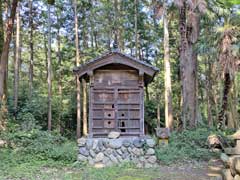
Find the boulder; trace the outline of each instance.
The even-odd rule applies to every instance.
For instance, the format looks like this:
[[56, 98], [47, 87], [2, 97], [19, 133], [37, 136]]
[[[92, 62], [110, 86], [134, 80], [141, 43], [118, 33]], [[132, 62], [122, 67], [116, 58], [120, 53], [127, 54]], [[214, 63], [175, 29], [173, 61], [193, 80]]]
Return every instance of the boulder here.
[[132, 150], [133, 154], [136, 154], [134, 155], [139, 156], [143, 154], [143, 150], [138, 148], [133, 148]]
[[121, 147], [122, 145], [122, 140], [118, 139], [114, 139], [110, 141], [109, 140], [109, 145], [108, 146], [113, 149], [117, 149]]
[[145, 143], [143, 139], [140, 139], [138, 138], [133, 140], [133, 145], [138, 148], [139, 148], [143, 147], [144, 143]]
[[155, 154], [155, 150], [153, 148], [149, 148], [148, 150], [147, 148], [146, 155], [154, 155]]
[[151, 156], [148, 158], [148, 162], [152, 164], [156, 163], [157, 159], [156, 156]]
[[96, 154], [91, 148], [89, 152], [90, 154], [90, 156], [94, 158], [96, 155]]
[[87, 141], [87, 139], [85, 138], [79, 138], [77, 141], [79, 147], [81, 147], [85, 146], [85, 145]]
[[99, 162], [103, 160], [104, 158], [104, 154], [101, 152], [97, 154], [95, 158], [95, 162]]
[[82, 161], [83, 162], [88, 160], [87, 157], [80, 154], [78, 154], [78, 161]]
[[128, 139], [124, 139], [122, 143], [124, 147], [128, 147], [132, 144], [131, 143]]
[[116, 139], [120, 137], [120, 132], [113, 131], [109, 133], [108, 136], [109, 139]]
[[113, 155], [111, 154], [109, 157], [112, 162], [116, 164], [117, 162], [118, 164], [118, 162], [117, 158]]
[[7, 143], [6, 141], [0, 139], [0, 148], [5, 147]]
[[98, 140], [96, 139], [95, 138], [92, 142], [92, 148], [93, 150], [97, 149], [98, 145]]
[[87, 139], [86, 145], [87, 149], [92, 149], [93, 143], [93, 139]]
[[146, 139], [146, 142], [147, 146], [153, 148], [156, 144], [156, 143], [154, 139]]
[[88, 156], [89, 156], [89, 151], [85, 148], [87, 147], [81, 147], [79, 148], [79, 152], [81, 155]]

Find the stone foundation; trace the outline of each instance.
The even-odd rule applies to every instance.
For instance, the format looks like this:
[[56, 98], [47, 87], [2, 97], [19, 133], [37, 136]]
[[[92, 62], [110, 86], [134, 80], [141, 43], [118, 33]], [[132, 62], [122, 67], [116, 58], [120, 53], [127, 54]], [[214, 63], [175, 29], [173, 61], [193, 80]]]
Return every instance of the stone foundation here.
[[78, 139], [79, 154], [78, 155], [78, 161], [87, 163], [92, 166], [99, 167], [112, 166], [110, 165], [118, 164], [124, 162], [133, 162], [138, 167], [143, 167], [148, 168], [157, 166], [157, 159], [155, 155], [155, 151], [154, 148], [156, 144], [152, 138], [146, 137], [142, 138], [138, 137], [132, 138], [119, 138], [115, 139], [103, 138], [82, 138]]

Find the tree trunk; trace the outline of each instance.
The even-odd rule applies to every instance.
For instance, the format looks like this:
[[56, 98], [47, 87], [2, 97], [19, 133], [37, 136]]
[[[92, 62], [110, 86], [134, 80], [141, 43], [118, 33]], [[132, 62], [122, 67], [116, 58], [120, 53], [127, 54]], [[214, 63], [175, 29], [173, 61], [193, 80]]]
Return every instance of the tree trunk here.
[[134, 5], [135, 11], [134, 18], [135, 28], [134, 26], [135, 38], [135, 57], [138, 58], [139, 58], [139, 49], [138, 34], [138, 0], [134, 0]]
[[[76, 79], [77, 89], [77, 130], [76, 128], [77, 134], [77, 138], [80, 138], [81, 136], [81, 97], [80, 95], [81, 89], [79, 77], [77, 75]], [[75, 40], [76, 56], [76, 66], [79, 66], [80, 64], [80, 59], [79, 44], [78, 29], [78, 25], [77, 8], [77, 0], [74, 0], [74, 12], [75, 28]]]
[[6, 100], [6, 89], [7, 91], [6, 82], [6, 78], [8, 59], [8, 55], [10, 43], [11, 41], [13, 28], [16, 11], [17, 6], [18, 2], [18, 0], [14, 0], [12, 1], [11, 12], [10, 16], [8, 19], [6, 23], [6, 36], [2, 51], [1, 55], [0, 66], [0, 103], [5, 100]]
[[165, 126], [171, 130], [173, 129], [173, 121], [172, 104], [172, 97], [171, 78], [171, 68], [170, 63], [169, 44], [169, 37], [168, 26], [167, 7], [167, 2], [164, 0], [163, 8], [164, 8], [163, 22], [164, 26], [164, 58], [165, 76]]
[[16, 55], [14, 61], [14, 115], [16, 119], [18, 108], [18, 95], [19, 79], [19, 73], [20, 57], [20, 20], [20, 2], [18, 2], [18, 6], [16, 16], [16, 44], [15, 53]]
[[82, 92], [83, 90], [83, 135], [86, 136], [87, 136], [88, 132], [88, 128], [87, 113], [87, 85], [85, 79], [82, 79], [82, 83], [83, 87]]
[[29, 96], [30, 100], [32, 96], [33, 84], [33, 66], [34, 68], [33, 61], [34, 61], [33, 56], [34, 52], [33, 51], [33, 15], [32, 8], [33, 10], [32, 6], [33, 4], [32, 0], [29, 0], [29, 43], [30, 53], [30, 57], [29, 74]]
[[186, 22], [186, 3], [184, 0], [184, 5], [178, 9], [180, 9], [179, 29], [180, 33], [180, 65], [181, 71], [182, 101], [183, 99], [182, 106], [182, 117], [183, 127], [186, 128], [186, 126], [191, 129], [196, 127], [196, 117], [197, 113], [196, 112], [197, 108], [196, 97], [196, 60], [196, 56], [193, 51], [193, 43], [190, 41], [191, 29], [187, 27]]
[[48, 130], [51, 131], [52, 127], [52, 71], [51, 73], [52, 69], [51, 54], [51, 6], [52, 5], [48, 4], [48, 66], [47, 70], [48, 74], [47, 78], [48, 86]]
[[[58, 82], [58, 91], [60, 99], [59, 98], [60, 103], [59, 101], [60, 107], [59, 106], [60, 110], [60, 113], [58, 118], [57, 127], [58, 131], [61, 132], [61, 124], [62, 108], [62, 65], [61, 60], [62, 62], [61, 57], [61, 41], [60, 34], [60, 30], [58, 27], [57, 32], [57, 58], [59, 71]], [[59, 24], [59, 18], [57, 15], [57, 20]]]
[[210, 60], [210, 57], [206, 57], [208, 58], [206, 66], [207, 71], [206, 74], [207, 79], [205, 80], [207, 80], [206, 84], [206, 88], [207, 104], [207, 111], [208, 121], [208, 125], [209, 127], [213, 127], [213, 122], [212, 111], [212, 107], [211, 98], [213, 93], [212, 92], [212, 85], [211, 70], [211, 64], [209, 58]]
[[3, 5], [3, 0], [0, 0], [0, 54], [2, 54], [2, 52], [4, 41], [4, 30], [3, 15], [3, 10], [2, 3]]
[[232, 85], [232, 83], [231, 78], [229, 73], [225, 73], [224, 76], [224, 86], [223, 91], [222, 104], [221, 109], [218, 115], [218, 129], [222, 129], [227, 123], [227, 115], [228, 101], [228, 97], [230, 89]]

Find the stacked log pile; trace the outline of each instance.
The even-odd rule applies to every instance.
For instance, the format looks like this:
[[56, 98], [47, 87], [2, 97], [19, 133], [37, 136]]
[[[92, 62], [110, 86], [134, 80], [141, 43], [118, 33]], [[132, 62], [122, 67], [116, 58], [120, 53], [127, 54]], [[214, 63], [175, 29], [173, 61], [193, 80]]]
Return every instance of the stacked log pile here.
[[226, 148], [224, 149], [224, 153], [221, 154], [221, 159], [224, 163], [225, 167], [222, 171], [222, 176], [223, 180], [240, 180], [240, 130], [233, 135], [230, 137], [233, 138], [236, 142], [236, 146], [233, 148]]

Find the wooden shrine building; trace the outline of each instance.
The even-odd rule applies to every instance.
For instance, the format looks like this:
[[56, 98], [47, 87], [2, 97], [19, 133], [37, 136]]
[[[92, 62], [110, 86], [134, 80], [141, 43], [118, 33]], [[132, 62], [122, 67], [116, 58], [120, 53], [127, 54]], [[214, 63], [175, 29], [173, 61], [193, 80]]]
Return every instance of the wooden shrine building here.
[[144, 135], [144, 86], [151, 82], [158, 71], [158, 68], [122, 53], [117, 50], [113, 50], [78, 67], [74, 68], [75, 75], [80, 79], [84, 78], [89, 84], [89, 115], [88, 119], [89, 135], [91, 137], [107, 137], [110, 131], [117, 131], [121, 133], [121, 136], [140, 136]]

